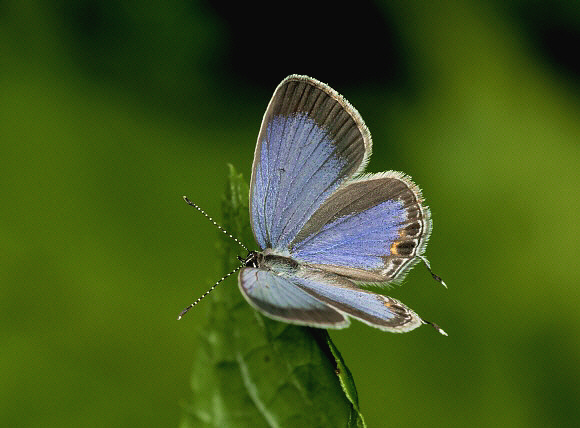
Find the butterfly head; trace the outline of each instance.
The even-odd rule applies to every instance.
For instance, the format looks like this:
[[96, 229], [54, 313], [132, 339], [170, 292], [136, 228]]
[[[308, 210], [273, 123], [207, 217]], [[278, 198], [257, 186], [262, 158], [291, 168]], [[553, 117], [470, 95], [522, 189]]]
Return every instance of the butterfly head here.
[[248, 267], [259, 268], [262, 263], [264, 256], [262, 253], [254, 251], [249, 251], [248, 255], [244, 258], [240, 256], [238, 256], [238, 260], [242, 263], [243, 267]]

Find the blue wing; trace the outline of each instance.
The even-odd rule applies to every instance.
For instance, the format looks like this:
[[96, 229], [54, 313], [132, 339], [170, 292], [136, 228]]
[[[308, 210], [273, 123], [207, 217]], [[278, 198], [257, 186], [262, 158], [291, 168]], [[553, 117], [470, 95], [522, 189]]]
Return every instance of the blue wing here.
[[293, 75], [285, 79], [277, 88], [264, 116], [255, 152], [250, 189], [250, 216], [255, 239], [261, 248], [286, 249], [309, 219], [328, 197], [338, 189], [344, 182], [363, 169], [371, 152], [370, 134], [358, 112], [341, 96], [328, 86], [312, 78]]
[[341, 313], [307, 293], [295, 285], [290, 279], [277, 275], [270, 271], [254, 268], [242, 268], [239, 274], [238, 281], [241, 292], [251, 306], [272, 318], [281, 321], [323, 328], [343, 328], [349, 326], [349, 321]]
[[367, 324], [382, 330], [401, 333], [412, 330], [425, 323], [416, 313], [400, 302], [387, 296], [381, 295], [357, 288], [352, 282], [341, 276], [315, 270], [304, 269], [299, 275], [292, 278], [292, 282], [312, 296], [345, 314]]
[[240, 289], [250, 304], [272, 318], [287, 322], [325, 328], [342, 328], [348, 325], [347, 315], [379, 329], [394, 332], [407, 332], [425, 323], [419, 316], [403, 304], [392, 298], [359, 289], [349, 280], [341, 276], [308, 268], [289, 274], [253, 268], [245, 268], [240, 272], [239, 279]]
[[351, 181], [337, 191], [321, 205], [290, 244], [290, 256], [298, 262], [309, 264], [318, 269], [340, 274], [356, 281], [367, 282], [380, 282], [399, 281], [424, 251], [430, 233], [431, 227], [428, 208], [422, 204], [422, 199], [419, 189], [410, 179], [399, 173], [389, 172], [372, 175]]

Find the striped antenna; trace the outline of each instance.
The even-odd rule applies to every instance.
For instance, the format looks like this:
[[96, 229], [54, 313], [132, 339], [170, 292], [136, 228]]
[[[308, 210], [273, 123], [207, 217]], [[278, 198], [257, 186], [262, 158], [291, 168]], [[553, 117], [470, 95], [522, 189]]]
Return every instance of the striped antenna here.
[[223, 228], [216, 222], [202, 209], [196, 204], [187, 198], [187, 196], [183, 196], [183, 198], [187, 204], [195, 208], [201, 213], [209, 220], [220, 230], [225, 234], [227, 235], [236, 242], [243, 248], [248, 252], [249, 252], [248, 248], [245, 245], [232, 235]]
[[208, 290], [195, 301], [188, 306], [184, 309], [181, 312], [177, 318], [177, 320], [181, 320], [181, 318], [204, 298], [216, 288], [218, 284], [219, 284], [227, 278], [235, 273], [240, 270], [243, 266], [244, 265], [237, 266], [234, 270], [223, 277], [219, 280]]
[[[184, 309], [182, 310], [177, 319], [177, 320], [181, 320], [184, 315], [196, 305], [204, 298], [208, 295], [222, 282], [230, 276], [239, 271], [244, 265], [240, 265], [219, 280], [209, 289], [196, 300]], [[216, 226], [220, 230], [230, 238], [237, 243], [249, 253], [250, 252], [245, 245], [232, 235], [223, 228], [216, 222], [202, 209], [198, 205], [194, 203], [185, 196], [183, 198], [187, 204], [195, 208]], [[241, 261], [245, 260], [238, 257]]]

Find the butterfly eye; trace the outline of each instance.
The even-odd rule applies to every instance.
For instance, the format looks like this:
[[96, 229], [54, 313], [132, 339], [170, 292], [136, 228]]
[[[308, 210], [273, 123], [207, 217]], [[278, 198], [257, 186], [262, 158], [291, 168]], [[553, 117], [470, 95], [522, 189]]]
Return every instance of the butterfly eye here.
[[258, 268], [263, 257], [261, 254], [255, 251], [250, 251], [246, 257], [247, 258], [243, 258], [239, 256], [238, 255], [238, 260], [242, 262], [243, 266], [248, 267]]

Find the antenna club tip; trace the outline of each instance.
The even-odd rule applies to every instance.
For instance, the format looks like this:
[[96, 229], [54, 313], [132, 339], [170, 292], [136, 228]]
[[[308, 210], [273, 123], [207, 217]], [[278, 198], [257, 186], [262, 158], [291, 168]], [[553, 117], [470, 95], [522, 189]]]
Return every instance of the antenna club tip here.
[[442, 335], [447, 336], [449, 335], [440, 327], [436, 324], [432, 322], [424, 320], [420, 320], [425, 324], [428, 324], [433, 327], [436, 331]]

